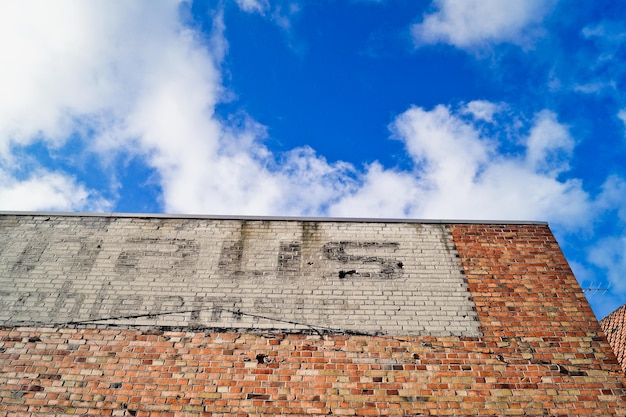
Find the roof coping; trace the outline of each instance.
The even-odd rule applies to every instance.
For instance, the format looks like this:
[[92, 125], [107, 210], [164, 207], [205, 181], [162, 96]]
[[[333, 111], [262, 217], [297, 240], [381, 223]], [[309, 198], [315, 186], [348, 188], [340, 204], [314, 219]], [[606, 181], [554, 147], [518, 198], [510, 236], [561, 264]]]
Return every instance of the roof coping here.
[[6, 215], [27, 216], [52, 216], [75, 217], [103, 217], [126, 218], [153, 218], [178, 219], [234, 220], [267, 221], [298, 221], [321, 222], [347, 222], [370, 223], [410, 223], [433, 224], [500, 224], [523, 225], [547, 225], [547, 221], [511, 220], [475, 220], [453, 219], [422, 219], [400, 218], [369, 218], [347, 217], [317, 217], [295, 216], [264, 216], [242, 215], [217, 215], [183, 214], [139, 213], [117, 213], [113, 212], [103, 213], [74, 212], [32, 211], [0, 211], [0, 216]]

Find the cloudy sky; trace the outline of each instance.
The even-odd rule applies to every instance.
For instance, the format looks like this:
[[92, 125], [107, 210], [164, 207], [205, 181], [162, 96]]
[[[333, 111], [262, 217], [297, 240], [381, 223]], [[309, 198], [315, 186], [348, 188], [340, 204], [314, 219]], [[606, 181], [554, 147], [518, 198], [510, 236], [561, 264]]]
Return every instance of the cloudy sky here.
[[0, 210], [30, 210], [283, 215], [548, 221], [578, 278], [599, 319], [626, 301], [626, 2], [611, 0], [243, 0], [49, 1], [0, 1]]

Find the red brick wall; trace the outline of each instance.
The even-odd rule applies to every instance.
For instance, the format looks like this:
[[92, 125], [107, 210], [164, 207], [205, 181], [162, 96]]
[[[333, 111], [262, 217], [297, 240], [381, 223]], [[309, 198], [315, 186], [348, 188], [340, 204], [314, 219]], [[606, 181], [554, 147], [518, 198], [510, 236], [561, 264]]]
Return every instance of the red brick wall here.
[[506, 226], [480, 225], [452, 225], [451, 230], [485, 334], [481, 342], [505, 364], [505, 370], [489, 380], [495, 389], [509, 386], [511, 398], [523, 398], [535, 407], [538, 415], [541, 408], [546, 408], [548, 415], [624, 414], [625, 410], [624, 379], [613, 353], [597, 321], [549, 228], [541, 225]]
[[0, 330], [0, 415], [75, 414], [108, 415], [279, 415], [284, 414], [353, 415], [625, 415], [626, 403], [623, 374], [561, 252], [547, 226], [452, 225], [451, 229], [481, 322], [483, 338], [436, 337], [394, 337], [284, 334], [260, 335], [229, 333], [158, 332], [147, 333], [134, 330], [102, 330], [35, 328], [13, 328]]

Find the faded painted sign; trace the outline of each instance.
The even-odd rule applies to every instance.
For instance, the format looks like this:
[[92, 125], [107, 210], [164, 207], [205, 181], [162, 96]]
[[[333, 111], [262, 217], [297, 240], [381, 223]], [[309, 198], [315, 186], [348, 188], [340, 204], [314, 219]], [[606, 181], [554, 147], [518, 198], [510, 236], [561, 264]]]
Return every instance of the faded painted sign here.
[[0, 239], [8, 243], [0, 254], [0, 322], [4, 324], [165, 326], [185, 328], [250, 329], [256, 331], [307, 331], [478, 336], [479, 332], [473, 305], [445, 226], [404, 223], [314, 222], [286, 220], [273, 221], [61, 216], [0, 216]]

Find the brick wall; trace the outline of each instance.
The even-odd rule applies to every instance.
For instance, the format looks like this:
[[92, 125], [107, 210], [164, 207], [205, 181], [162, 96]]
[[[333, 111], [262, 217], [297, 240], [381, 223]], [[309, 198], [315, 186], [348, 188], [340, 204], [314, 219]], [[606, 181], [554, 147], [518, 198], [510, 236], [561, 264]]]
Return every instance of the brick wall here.
[[492, 392], [502, 388], [508, 397], [497, 406], [506, 408], [510, 399], [532, 409], [532, 415], [588, 415], [623, 414], [626, 406], [623, 388], [623, 375], [594, 315], [548, 227], [535, 225], [514, 226], [474, 225], [453, 225], [451, 229], [480, 319], [484, 333], [481, 343], [506, 365], [488, 379]]
[[191, 415], [498, 415], [570, 416], [575, 415], [625, 415], [626, 399], [623, 375], [602, 332], [547, 225], [474, 225], [450, 224], [445, 229], [469, 289], [480, 328], [475, 335], [413, 334], [341, 334], [310, 329], [289, 333], [278, 331], [259, 332], [195, 330], [169, 331], [156, 325], [148, 328], [83, 328], [79, 325], [26, 327], [10, 326], [0, 329], [0, 415]]
[[479, 335], [477, 317], [447, 229], [439, 224], [278, 220], [199, 219], [77, 216], [9, 216], [0, 216], [0, 323], [13, 326], [61, 325], [83, 323], [150, 327], [234, 329], [253, 331], [299, 331], [312, 329], [406, 335]]

